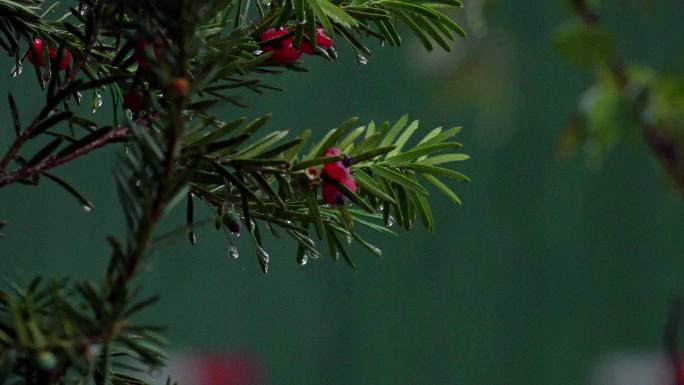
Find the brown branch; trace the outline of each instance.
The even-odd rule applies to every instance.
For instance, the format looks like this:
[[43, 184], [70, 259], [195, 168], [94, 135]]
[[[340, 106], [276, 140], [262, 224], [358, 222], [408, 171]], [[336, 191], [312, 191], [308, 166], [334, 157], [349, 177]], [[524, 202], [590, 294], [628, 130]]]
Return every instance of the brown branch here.
[[59, 157], [50, 157], [30, 167], [23, 167], [15, 171], [5, 175], [0, 175], [0, 187], [13, 183], [25, 178], [37, 175], [42, 172], [62, 165], [71, 161], [79, 157], [87, 154], [94, 150], [104, 146], [114, 140], [122, 138], [128, 135], [129, 128], [125, 126], [121, 126], [113, 129], [102, 136], [80, 147], [72, 152]]
[[26, 141], [31, 137], [35, 125], [28, 128], [19, 135], [3, 158], [0, 161], [0, 178], [1, 180], [4, 173], [9, 163], [18, 152]]

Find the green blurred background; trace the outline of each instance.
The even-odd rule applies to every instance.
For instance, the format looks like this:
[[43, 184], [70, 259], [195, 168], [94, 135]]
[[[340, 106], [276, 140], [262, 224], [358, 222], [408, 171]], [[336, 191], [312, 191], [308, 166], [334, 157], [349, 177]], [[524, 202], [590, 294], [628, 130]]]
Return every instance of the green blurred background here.
[[[225, 238], [207, 226], [198, 232], [199, 244], [192, 248], [183, 237], [150, 259], [139, 281], [147, 293], [162, 293], [163, 301], [145, 314], [149, 320], [167, 325], [172, 348], [238, 351], [256, 358], [264, 371], [266, 384], [503, 384], [510, 385], [587, 383], [596, 360], [613, 351], [659, 350], [668, 300], [684, 281], [684, 250], [682, 202], [670, 191], [658, 167], [638, 138], [607, 156], [600, 171], [591, 171], [577, 158], [564, 163], [553, 159], [554, 141], [593, 75], [565, 67], [552, 53], [552, 29], [568, 17], [563, 1], [465, 0], [471, 18], [459, 16], [473, 36], [455, 45], [454, 54], [426, 53], [410, 38], [402, 49], [377, 48], [368, 65], [357, 65], [351, 52], [343, 48], [336, 63], [307, 57], [308, 74], [288, 73], [270, 80], [288, 91], [250, 98], [253, 110], [225, 109], [225, 118], [273, 111], [272, 128], [313, 129], [318, 135], [350, 116], [359, 115], [364, 120], [394, 120], [404, 113], [421, 120], [424, 130], [440, 125], [464, 125], [460, 140], [473, 159], [458, 166], [474, 180], [471, 184], [454, 186], [465, 204], [459, 208], [435, 191], [432, 198], [438, 229], [434, 235], [421, 230], [392, 237], [374, 236], [386, 255], [382, 261], [356, 249], [357, 273], [326, 258], [298, 267], [291, 243], [268, 242], [272, 263], [269, 275], [262, 276], [251, 246], [242, 238], [240, 260], [229, 260]], [[95, 203], [96, 210], [86, 215], [67, 194], [44, 181], [39, 187], [13, 186], [0, 190], [0, 218], [10, 220], [0, 244], [0, 274], [13, 280], [28, 280], [36, 274], [98, 280], [109, 256], [104, 234], [121, 234], [124, 228], [110, 174], [115, 151], [106, 151], [81, 160], [56, 172], [80, 188]], [[619, 46], [631, 59], [644, 60], [659, 69], [677, 70], [684, 61], [677, 50], [684, 36], [682, 2], [653, 0], [650, 14], [640, 1], [604, 1], [609, 27], [618, 32]], [[29, 68], [19, 81], [0, 76], [0, 90], [14, 92], [25, 122], [38, 107], [40, 94]], [[0, 106], [0, 146], [5, 147], [12, 136], [7, 108]], [[166, 222], [168, 228], [182, 223], [182, 213]], [[11, 62], [2, 57], [0, 67], [9, 74]], [[484, 21], [476, 18], [482, 6]], [[97, 115], [106, 118], [106, 108]], [[210, 211], [198, 210], [206, 218]]]

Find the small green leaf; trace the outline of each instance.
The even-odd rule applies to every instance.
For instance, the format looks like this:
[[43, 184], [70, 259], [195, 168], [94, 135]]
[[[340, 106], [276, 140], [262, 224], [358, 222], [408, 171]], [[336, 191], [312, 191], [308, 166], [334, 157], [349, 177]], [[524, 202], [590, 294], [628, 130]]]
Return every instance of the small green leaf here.
[[459, 197], [447, 186], [435, 177], [429, 174], [422, 174], [423, 177], [436, 187], [443, 193], [449, 197], [454, 203], [461, 205], [461, 201]]

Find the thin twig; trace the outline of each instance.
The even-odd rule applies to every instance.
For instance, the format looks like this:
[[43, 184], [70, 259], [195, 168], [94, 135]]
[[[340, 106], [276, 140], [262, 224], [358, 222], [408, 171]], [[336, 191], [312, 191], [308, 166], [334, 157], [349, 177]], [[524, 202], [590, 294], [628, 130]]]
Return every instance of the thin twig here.
[[114, 140], [126, 137], [130, 129], [126, 126], [122, 126], [113, 129], [109, 132], [91, 142], [86, 144], [70, 153], [64, 155], [60, 157], [50, 157], [30, 167], [24, 167], [5, 175], [0, 175], [0, 187], [4, 186], [25, 178], [36, 175], [44, 171], [51, 169], [69, 162], [94, 150], [104, 146]]

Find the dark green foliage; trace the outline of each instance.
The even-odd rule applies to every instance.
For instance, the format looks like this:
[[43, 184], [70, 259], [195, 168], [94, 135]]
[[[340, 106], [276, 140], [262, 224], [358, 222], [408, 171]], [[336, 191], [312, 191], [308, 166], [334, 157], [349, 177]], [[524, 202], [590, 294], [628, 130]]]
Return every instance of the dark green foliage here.
[[[195, 244], [195, 204], [206, 204], [216, 213], [215, 224], [228, 235], [246, 231], [254, 243], [257, 260], [264, 272], [268, 271], [270, 255], [262, 245], [262, 228], [289, 235], [298, 245], [295, 255], [300, 265], [327, 252], [336, 262], [340, 255], [353, 269], [357, 266], [348, 247], [353, 240], [378, 257], [382, 252], [359, 234], [360, 227], [392, 234], [388, 227], [395, 223], [409, 231], [420, 221], [431, 232], [435, 227], [425, 181], [457, 203], [461, 202], [445, 181], [468, 181], [467, 177], [443, 166], [469, 158], [456, 152], [462, 145], [451, 140], [460, 128], [419, 132], [419, 124], [405, 116], [394, 122], [359, 124], [356, 118], [348, 119], [315, 143], [309, 144], [310, 131], [291, 138], [285, 130], [262, 133], [268, 126], [269, 116], [223, 120], [213, 112], [214, 107], [226, 104], [245, 109], [240, 92], [260, 93], [279, 89], [264, 82], [263, 75], [303, 69], [298, 63], [277, 63], [262, 51], [261, 33], [270, 27], [286, 26], [292, 30], [295, 48], [314, 34], [319, 26], [338, 42], [347, 41], [363, 61], [370, 51], [362, 41], [369, 36], [398, 47], [401, 42], [399, 23], [405, 23], [430, 51], [433, 42], [448, 50], [450, 41], [464, 32], [441, 11], [446, 7], [461, 7], [457, 0], [429, 2], [384, 0], [341, 2], [324, 0], [226, 1], [183, 1], [84, 0], [57, 21], [42, 18], [42, 1], [0, 0], [0, 46], [20, 64], [27, 45], [37, 37], [44, 41], [44, 65], [34, 69], [45, 96], [45, 105], [26, 127], [19, 121], [20, 106], [7, 96], [14, 127], [1, 135], [12, 135], [12, 144], [0, 159], [0, 188], [14, 183], [37, 184], [46, 178], [72, 195], [87, 212], [94, 206], [76, 187], [50, 171], [113, 142], [124, 143], [114, 175], [127, 227], [123, 240], [109, 238], [111, 260], [101, 284], [35, 281], [27, 287], [12, 286], [13, 293], [0, 293], [0, 383], [46, 384], [82, 381], [99, 384], [139, 383], [133, 372], [163, 366], [162, 340], [156, 333], [158, 328], [135, 324], [129, 318], [158, 298], [137, 299], [130, 288], [141, 262], [157, 245], [182, 232]], [[352, 204], [330, 207], [318, 197], [322, 164], [342, 159], [323, 155], [332, 146], [351, 156], [350, 171], [360, 187], [355, 191], [335, 182]], [[83, 93], [92, 94], [92, 112], [99, 110], [105, 93], [111, 96], [114, 120], [105, 125], [78, 114], [72, 106], [81, 104]], [[154, 228], [168, 213], [185, 203], [186, 219], [179, 232], [159, 236]], [[57, 65], [65, 49], [74, 57], [69, 68], [61, 72]], [[319, 48], [315, 52], [331, 60], [335, 55]], [[51, 64], [48, 46], [60, 52]]]

